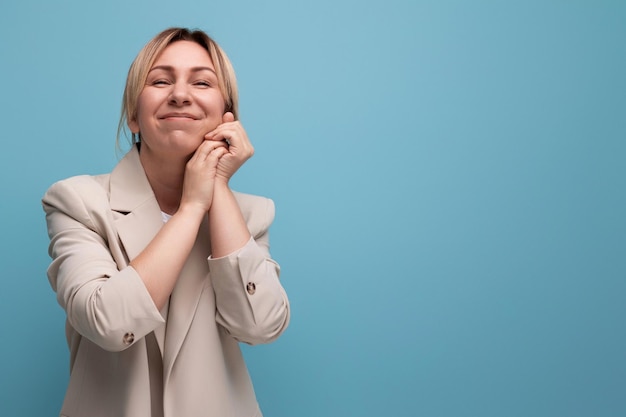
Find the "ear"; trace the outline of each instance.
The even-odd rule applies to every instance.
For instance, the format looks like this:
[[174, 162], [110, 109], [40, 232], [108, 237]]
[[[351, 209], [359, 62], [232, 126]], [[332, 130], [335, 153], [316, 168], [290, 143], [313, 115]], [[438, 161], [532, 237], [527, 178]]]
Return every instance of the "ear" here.
[[139, 127], [137, 121], [133, 119], [128, 121], [127, 124], [131, 132], [132, 133], [136, 134], [139, 133]]

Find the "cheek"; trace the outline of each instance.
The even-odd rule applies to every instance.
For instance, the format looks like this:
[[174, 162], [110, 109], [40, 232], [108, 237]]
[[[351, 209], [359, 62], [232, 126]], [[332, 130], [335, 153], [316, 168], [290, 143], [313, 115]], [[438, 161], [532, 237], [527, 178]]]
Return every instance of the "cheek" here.
[[206, 95], [196, 97], [198, 101], [207, 113], [223, 115], [226, 107], [224, 99], [219, 91], [214, 90]]

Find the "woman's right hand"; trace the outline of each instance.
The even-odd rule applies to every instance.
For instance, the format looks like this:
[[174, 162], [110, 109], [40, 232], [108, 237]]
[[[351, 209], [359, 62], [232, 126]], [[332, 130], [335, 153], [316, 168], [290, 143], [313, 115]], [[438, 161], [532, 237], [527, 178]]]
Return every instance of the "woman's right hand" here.
[[198, 209], [205, 213], [210, 209], [212, 202], [215, 179], [218, 163], [221, 156], [228, 152], [227, 143], [205, 140], [198, 148], [187, 164], [185, 172], [182, 195], [180, 204], [181, 208], [186, 207]]

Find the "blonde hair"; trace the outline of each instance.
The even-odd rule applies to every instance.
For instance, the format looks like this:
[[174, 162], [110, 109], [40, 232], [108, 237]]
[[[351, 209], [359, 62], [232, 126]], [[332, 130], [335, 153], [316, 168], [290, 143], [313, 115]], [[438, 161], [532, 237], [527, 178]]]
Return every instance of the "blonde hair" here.
[[[120, 118], [118, 126], [116, 143], [119, 151], [120, 147], [119, 139], [122, 131], [126, 129], [129, 121], [136, 121], [138, 99], [145, 85], [148, 74], [155, 61], [168, 46], [177, 41], [192, 41], [203, 47], [208, 53], [217, 73], [218, 85], [225, 102], [225, 112], [232, 112], [236, 121], [239, 117], [238, 110], [238, 93], [235, 73], [231, 63], [226, 54], [212, 38], [202, 31], [175, 27], [164, 30], [153, 38], [142, 48], [129, 68], [123, 98]], [[140, 133], [131, 133], [131, 145], [140, 142]]]

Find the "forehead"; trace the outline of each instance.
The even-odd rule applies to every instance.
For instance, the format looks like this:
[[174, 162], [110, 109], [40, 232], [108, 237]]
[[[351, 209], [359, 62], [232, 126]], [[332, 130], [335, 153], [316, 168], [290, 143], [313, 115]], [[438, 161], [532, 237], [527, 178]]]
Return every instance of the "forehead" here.
[[214, 69], [213, 64], [208, 52], [199, 44], [195, 42], [181, 40], [173, 43], [167, 46], [156, 59], [152, 67], [165, 66], [175, 68], [183, 68], [206, 67]]

